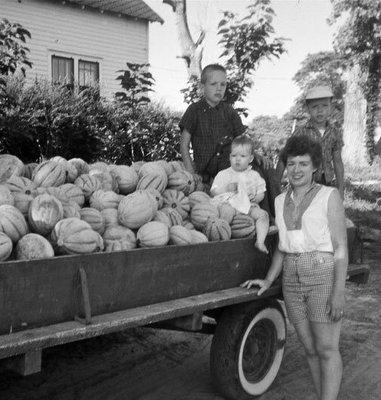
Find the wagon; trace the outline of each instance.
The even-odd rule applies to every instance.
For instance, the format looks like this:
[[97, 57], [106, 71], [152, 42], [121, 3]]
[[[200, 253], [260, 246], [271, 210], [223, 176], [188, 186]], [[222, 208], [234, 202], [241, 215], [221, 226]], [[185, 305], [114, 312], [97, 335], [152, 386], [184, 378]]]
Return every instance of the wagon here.
[[[286, 337], [286, 319], [280, 302], [282, 294], [279, 280], [261, 296], [257, 296], [257, 290], [240, 288], [239, 284], [248, 279], [265, 277], [271, 261], [271, 255], [277, 243], [277, 233], [273, 232], [268, 235], [266, 243], [271, 253], [266, 255], [256, 250], [251, 239], [240, 239], [183, 246], [173, 246], [108, 253], [68, 256], [32, 261], [12, 261], [0, 263], [0, 362], [24, 375], [40, 372], [42, 350], [49, 347], [141, 326], [202, 332], [213, 334], [210, 356], [211, 375], [218, 388], [224, 396], [234, 399], [247, 399], [265, 392], [276, 377], [282, 360]], [[350, 279], [365, 283], [369, 270], [364, 264], [353, 264], [349, 271]], [[350, 247], [353, 260], [355, 229], [349, 229]]]

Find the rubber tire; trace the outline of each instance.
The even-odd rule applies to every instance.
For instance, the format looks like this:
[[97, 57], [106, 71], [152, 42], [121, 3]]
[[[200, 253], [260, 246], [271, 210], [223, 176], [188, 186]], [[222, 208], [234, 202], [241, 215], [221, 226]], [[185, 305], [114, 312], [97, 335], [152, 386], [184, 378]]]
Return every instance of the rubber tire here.
[[[212, 341], [210, 353], [210, 365], [212, 380], [217, 389], [227, 398], [235, 400], [248, 400], [261, 395], [267, 390], [273, 382], [279, 370], [283, 357], [286, 334], [286, 322], [283, 310], [278, 302], [273, 299], [264, 303], [253, 302], [243, 305], [231, 307], [225, 310], [219, 321]], [[243, 353], [248, 335], [256, 326], [259, 333], [265, 329], [265, 333], [269, 333], [270, 341], [266, 338], [266, 345], [270, 348], [264, 350], [265, 365], [256, 371], [261, 375], [256, 382], [250, 382], [246, 377], [242, 365]]]

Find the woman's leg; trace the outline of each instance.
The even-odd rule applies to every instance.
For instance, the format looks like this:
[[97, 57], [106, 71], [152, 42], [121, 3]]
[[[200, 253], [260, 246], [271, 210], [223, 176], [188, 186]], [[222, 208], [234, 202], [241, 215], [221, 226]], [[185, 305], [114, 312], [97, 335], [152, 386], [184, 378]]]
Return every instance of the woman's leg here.
[[321, 400], [336, 400], [339, 392], [342, 375], [342, 362], [339, 350], [339, 341], [341, 325], [341, 321], [334, 323], [327, 323], [311, 322], [311, 326], [317, 353], [319, 357], [321, 369]]
[[319, 399], [321, 395], [321, 367], [320, 362], [315, 344], [314, 336], [310, 324], [309, 320], [304, 320], [295, 325], [296, 332], [298, 337], [304, 348], [311, 373], [316, 393]]

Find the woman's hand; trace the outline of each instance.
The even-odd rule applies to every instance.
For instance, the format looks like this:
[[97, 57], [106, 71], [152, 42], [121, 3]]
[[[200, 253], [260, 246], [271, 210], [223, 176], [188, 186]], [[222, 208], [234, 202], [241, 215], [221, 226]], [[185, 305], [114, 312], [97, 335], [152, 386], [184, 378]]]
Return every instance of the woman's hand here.
[[339, 293], [332, 293], [328, 301], [327, 308], [327, 313], [330, 314], [331, 319], [335, 322], [339, 321], [343, 317], [344, 313], [345, 299], [344, 291], [340, 291]]
[[260, 279], [257, 279], [253, 280], [248, 280], [241, 284], [240, 286], [244, 288], [248, 288], [249, 289], [254, 286], [259, 286], [260, 289], [258, 291], [258, 296], [262, 294], [264, 292], [269, 289], [272, 283], [272, 282], [266, 279], [262, 280]]

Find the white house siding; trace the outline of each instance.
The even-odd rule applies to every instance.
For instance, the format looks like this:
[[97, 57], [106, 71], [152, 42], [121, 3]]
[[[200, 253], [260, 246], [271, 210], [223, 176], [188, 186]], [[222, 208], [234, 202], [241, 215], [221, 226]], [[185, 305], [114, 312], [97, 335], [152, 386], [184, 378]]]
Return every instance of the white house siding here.
[[82, 7], [65, 2], [40, 0], [0, 0], [0, 18], [6, 18], [12, 22], [18, 22], [31, 33], [33, 39], [26, 41], [30, 51], [30, 59], [33, 63], [33, 68], [27, 72], [27, 80], [32, 81], [36, 76], [51, 79], [51, 56], [54, 55], [74, 58], [75, 79], [78, 74], [78, 59], [99, 62], [99, 69], [101, 94], [108, 97], [120, 89], [120, 85], [115, 79], [117, 75], [117, 70], [125, 68], [125, 62], [142, 63], [148, 62], [148, 21], [109, 13]]

